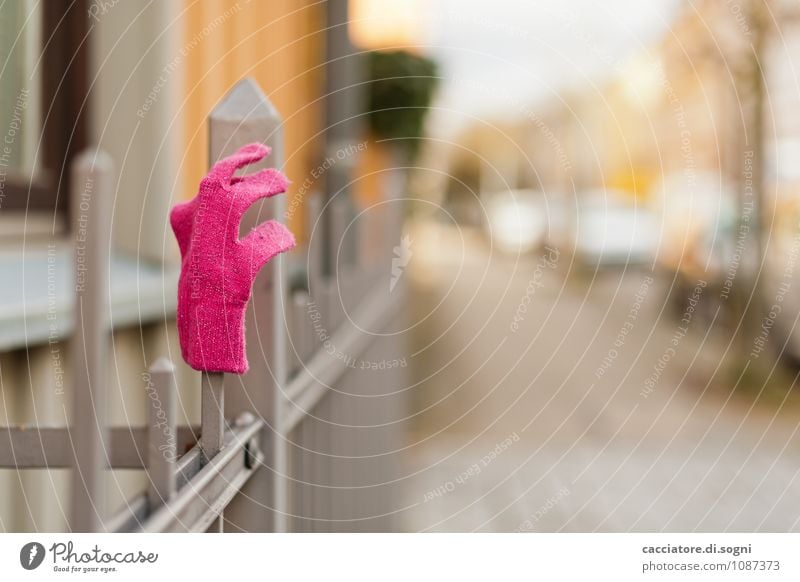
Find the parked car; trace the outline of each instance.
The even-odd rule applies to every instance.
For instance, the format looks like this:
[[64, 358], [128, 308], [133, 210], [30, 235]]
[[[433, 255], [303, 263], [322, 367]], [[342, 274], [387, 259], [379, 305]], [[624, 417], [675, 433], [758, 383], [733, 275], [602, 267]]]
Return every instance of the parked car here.
[[557, 210], [553, 204], [549, 204], [545, 194], [539, 191], [528, 189], [520, 189], [486, 195], [484, 199], [484, 226], [493, 246], [501, 251], [513, 254], [529, 252], [545, 244], [551, 229], [558, 228], [561, 220]]
[[575, 214], [572, 221], [572, 239], [576, 259], [589, 266], [606, 266], [649, 263], [653, 262], [659, 239], [659, 224], [657, 215], [647, 205], [634, 203], [629, 193], [608, 189], [597, 189], [579, 193]]

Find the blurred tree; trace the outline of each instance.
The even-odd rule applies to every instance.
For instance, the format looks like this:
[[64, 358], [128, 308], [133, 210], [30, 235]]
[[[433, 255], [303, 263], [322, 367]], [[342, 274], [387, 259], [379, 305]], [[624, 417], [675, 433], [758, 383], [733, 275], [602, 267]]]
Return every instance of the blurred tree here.
[[[740, 158], [743, 162], [740, 183], [740, 208], [745, 209], [748, 199], [752, 195], [753, 211], [748, 222], [751, 230], [750, 240], [752, 268], [746, 270], [738, 287], [734, 306], [738, 309], [741, 319], [741, 329], [738, 353], [742, 362], [748, 361], [754, 338], [760, 334], [763, 320], [765, 296], [761, 280], [765, 261], [765, 219], [772, 214], [767, 208], [766, 185], [764, 166], [766, 143], [766, 118], [765, 103], [767, 88], [767, 50], [770, 42], [780, 34], [780, 27], [786, 24], [790, 16], [787, 3], [774, 0], [747, 0], [744, 7], [745, 18], [750, 31], [738, 66], [734, 69], [737, 92], [741, 95], [744, 125], [744, 133], [740, 142]], [[762, 363], [770, 370], [777, 354], [771, 354], [775, 356]], [[786, 12], [786, 20], [781, 19], [781, 12]]]
[[403, 51], [374, 51], [369, 53], [368, 64], [369, 77], [368, 102], [368, 121], [371, 132], [379, 139], [397, 140], [394, 144], [410, 157], [414, 156], [417, 152], [424, 129], [424, 125], [438, 80], [436, 64], [430, 59]]
[[[741, 163], [739, 185], [740, 226], [747, 226], [749, 233], [747, 241], [749, 259], [737, 276], [738, 281], [733, 290], [731, 304], [733, 322], [738, 318], [737, 348], [734, 357], [742, 366], [754, 360], [750, 356], [754, 339], [761, 334], [766, 302], [773, 303], [765, 294], [763, 282], [766, 254], [765, 242], [768, 219], [775, 211], [767, 207], [765, 168], [765, 153], [767, 145], [766, 115], [768, 50], [772, 42], [780, 37], [783, 28], [790, 23], [797, 23], [800, 12], [796, 3], [773, 0], [743, 0], [742, 9], [748, 34], [738, 34], [739, 46], [731, 49], [732, 59], [728, 64], [734, 74], [734, 82], [740, 105], [743, 124], [743, 131], [738, 143], [739, 159]], [[775, 350], [758, 359], [759, 369], [740, 369], [736, 374], [745, 373], [754, 380], [753, 385], [761, 385], [772, 373], [778, 354]], [[745, 210], [749, 207], [753, 208], [748, 217]]]
[[764, 386], [764, 381], [773, 373], [778, 351], [764, 352], [757, 358], [750, 357], [754, 340], [761, 333], [766, 308], [773, 300], [766, 296], [763, 280], [766, 255], [767, 226], [776, 209], [767, 207], [770, 201], [766, 194], [765, 153], [770, 137], [766, 126], [769, 53], [789, 25], [800, 22], [800, 5], [794, 0], [739, 0], [736, 4], [714, 0], [697, 0], [686, 3], [685, 9], [696, 25], [685, 43], [685, 55], [693, 71], [702, 71], [704, 62], [711, 65], [710, 70], [719, 72], [723, 83], [728, 79], [731, 84], [728, 98], [718, 102], [731, 129], [725, 142], [717, 144], [719, 149], [728, 153], [725, 165], [737, 186], [738, 226], [732, 230], [733, 247], [742, 247], [743, 252], [737, 265], [733, 265], [735, 284], [731, 287], [729, 299], [723, 303], [723, 319], [733, 326], [734, 337], [730, 352], [730, 372], [738, 385]]

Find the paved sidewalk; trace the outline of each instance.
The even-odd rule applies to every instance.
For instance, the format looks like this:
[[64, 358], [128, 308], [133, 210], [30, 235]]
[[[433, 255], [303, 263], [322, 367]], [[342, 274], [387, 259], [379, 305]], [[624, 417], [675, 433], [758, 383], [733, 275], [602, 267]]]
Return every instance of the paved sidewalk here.
[[[436, 264], [417, 253], [411, 263], [415, 327], [415, 411], [414, 458], [404, 521], [406, 529], [444, 531], [720, 531], [800, 531], [800, 414], [795, 404], [755, 405], [706, 379], [724, 350], [724, 342], [702, 341], [707, 323], [698, 312], [689, 313], [688, 330], [665, 301], [668, 281], [648, 279], [644, 270], [608, 271], [597, 277], [563, 277], [570, 268], [563, 256], [554, 267], [536, 256], [521, 265], [500, 257], [490, 260], [479, 241], [467, 239], [463, 255], [457, 235], [437, 233], [439, 247], [450, 251], [436, 252]], [[419, 232], [418, 243], [425, 243], [431, 232]]]

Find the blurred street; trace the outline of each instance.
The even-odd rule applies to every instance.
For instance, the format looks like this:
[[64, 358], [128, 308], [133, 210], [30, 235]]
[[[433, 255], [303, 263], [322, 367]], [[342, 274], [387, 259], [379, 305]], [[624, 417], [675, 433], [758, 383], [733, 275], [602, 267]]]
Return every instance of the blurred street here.
[[410, 262], [416, 340], [412, 350], [416, 433], [412, 441], [420, 462], [411, 469], [406, 530], [443, 531], [795, 531], [800, 529], [800, 460], [795, 404], [783, 396], [757, 400], [733, 392], [725, 383], [721, 358], [729, 342], [707, 336], [708, 320], [688, 294], [686, 314], [673, 317], [666, 296], [672, 280], [635, 267], [584, 273], [566, 255], [549, 262], [546, 249], [519, 260], [493, 253], [473, 230], [429, 225], [411, 227], [411, 238], [422, 248], [438, 248], [437, 254], [416, 253]]

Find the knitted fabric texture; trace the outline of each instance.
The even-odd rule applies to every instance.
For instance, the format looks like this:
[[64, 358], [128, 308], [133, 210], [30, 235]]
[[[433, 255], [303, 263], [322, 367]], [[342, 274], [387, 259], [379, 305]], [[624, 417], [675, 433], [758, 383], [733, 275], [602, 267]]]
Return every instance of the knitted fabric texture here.
[[240, 221], [249, 207], [257, 200], [285, 192], [288, 184], [286, 177], [277, 169], [267, 169], [244, 177], [234, 177], [236, 171], [267, 156], [271, 148], [256, 143], [242, 147], [233, 155], [218, 162], [201, 182], [198, 195], [190, 201], [176, 205], [171, 211], [170, 222], [180, 248], [182, 264], [178, 287], [177, 323], [183, 358], [193, 368], [200, 371], [244, 374], [248, 369], [245, 345], [245, 311], [257, 273], [271, 258], [294, 247], [295, 240], [291, 232], [279, 222], [271, 220], [259, 225], [243, 238], [239, 238]]

